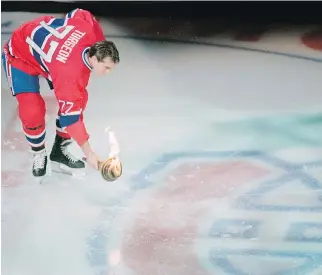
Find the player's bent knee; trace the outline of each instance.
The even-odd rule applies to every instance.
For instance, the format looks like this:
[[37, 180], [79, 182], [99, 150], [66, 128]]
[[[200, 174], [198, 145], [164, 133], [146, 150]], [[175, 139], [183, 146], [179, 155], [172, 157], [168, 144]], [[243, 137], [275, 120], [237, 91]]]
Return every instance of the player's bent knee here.
[[21, 93], [16, 95], [16, 97], [18, 101], [18, 109], [19, 117], [24, 127], [29, 128], [33, 128], [43, 126], [45, 123], [45, 116], [46, 108], [44, 100], [39, 93], [31, 93], [27, 92], [29, 93]]

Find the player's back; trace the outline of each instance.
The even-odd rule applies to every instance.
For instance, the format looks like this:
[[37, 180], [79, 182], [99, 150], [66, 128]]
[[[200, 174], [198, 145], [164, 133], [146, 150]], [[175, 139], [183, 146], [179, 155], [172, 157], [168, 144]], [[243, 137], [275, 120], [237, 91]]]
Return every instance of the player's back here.
[[62, 18], [57, 18], [50, 16], [43, 16], [24, 24], [14, 32], [9, 44], [9, 49], [13, 56], [27, 64], [32, 68], [28, 68], [30, 73], [41, 74], [48, 78], [53, 74], [56, 69], [69, 74], [71, 69], [69, 64], [73, 63], [74, 70], [81, 69], [82, 64], [84, 66], [80, 52], [85, 48], [90, 46], [96, 42], [104, 39], [103, 31], [91, 13], [80, 9], [76, 9]]
[[23, 24], [17, 29], [13, 33], [9, 41], [8, 40], [8, 45], [9, 57], [12, 57], [12, 63], [15, 67], [16, 64], [18, 68], [23, 69], [29, 70], [29, 72], [33, 74], [38, 72], [42, 72], [39, 63], [33, 57], [32, 53], [32, 49], [26, 41], [27, 37], [32, 37], [35, 33], [39, 27], [41, 21], [48, 21], [53, 18], [50, 16], [43, 16], [27, 22]]

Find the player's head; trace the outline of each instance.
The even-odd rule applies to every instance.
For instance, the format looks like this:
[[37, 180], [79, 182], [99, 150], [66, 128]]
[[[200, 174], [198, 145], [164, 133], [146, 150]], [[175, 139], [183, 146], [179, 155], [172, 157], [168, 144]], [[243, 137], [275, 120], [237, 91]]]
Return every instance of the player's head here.
[[120, 60], [119, 55], [119, 53], [114, 43], [113, 42], [104, 40], [96, 43], [90, 47], [88, 54], [89, 54], [89, 60], [90, 64], [92, 67], [94, 72], [99, 75], [104, 75], [108, 73], [112, 69], [113, 69]]

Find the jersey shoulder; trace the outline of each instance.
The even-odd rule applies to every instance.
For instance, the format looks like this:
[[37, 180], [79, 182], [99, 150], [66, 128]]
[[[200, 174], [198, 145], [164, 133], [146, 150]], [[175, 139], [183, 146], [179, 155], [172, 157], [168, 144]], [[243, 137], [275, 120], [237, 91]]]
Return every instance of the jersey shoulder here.
[[69, 75], [75, 72], [91, 71], [83, 61], [82, 54], [85, 49], [97, 42], [105, 39], [103, 31], [101, 27], [93, 15], [88, 11], [80, 9], [76, 9], [68, 13], [63, 17], [58, 18], [50, 16], [42, 16], [21, 26], [20, 33], [12, 37], [12, 46], [15, 47], [14, 53], [31, 63], [36, 67], [38, 66], [41, 70], [51, 75], [53, 74], [57, 75], [60, 74], [59, 78], [62, 78], [62, 74]]
[[93, 22], [98, 22], [95, 17], [92, 13], [88, 11], [83, 9], [78, 8], [76, 9], [75, 9], [66, 14], [65, 18], [75, 18], [80, 19], [89, 23], [93, 24]]
[[105, 39], [103, 31], [101, 27], [93, 15], [89, 12], [81, 9], [77, 9], [67, 14], [65, 20], [68, 20], [64, 24], [64, 33], [65, 31], [64, 39], [60, 39], [56, 40], [59, 44], [55, 53], [54, 58], [57, 64], [56, 66], [63, 65], [64, 68], [71, 67], [77, 67], [76, 70], [82, 70], [83, 68], [90, 69], [87, 62], [85, 62], [84, 54], [88, 49], [91, 46], [97, 42]]
[[86, 10], [78, 9], [75, 10], [70, 12], [66, 15], [66, 19], [70, 20], [68, 24], [74, 25], [78, 27], [83, 29], [91, 34], [94, 38], [95, 39], [102, 40], [105, 38], [103, 30], [99, 23], [96, 19], [93, 14]]

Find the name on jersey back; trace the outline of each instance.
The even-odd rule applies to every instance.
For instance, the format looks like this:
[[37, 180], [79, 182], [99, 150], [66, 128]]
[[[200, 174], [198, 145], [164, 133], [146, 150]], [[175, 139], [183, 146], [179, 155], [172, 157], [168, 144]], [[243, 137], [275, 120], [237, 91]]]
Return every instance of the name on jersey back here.
[[78, 43], [81, 39], [81, 38], [85, 36], [86, 32], [81, 32], [77, 30], [74, 31], [74, 32], [70, 34], [70, 35], [65, 41], [61, 47], [56, 57], [56, 60], [61, 62], [65, 64], [73, 49]]

